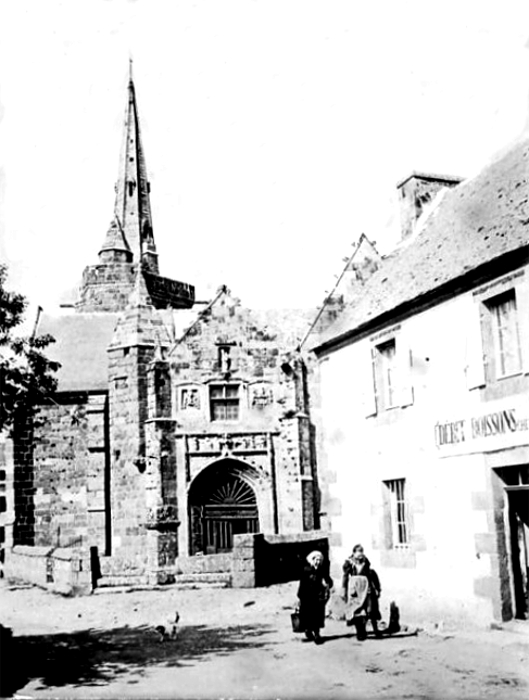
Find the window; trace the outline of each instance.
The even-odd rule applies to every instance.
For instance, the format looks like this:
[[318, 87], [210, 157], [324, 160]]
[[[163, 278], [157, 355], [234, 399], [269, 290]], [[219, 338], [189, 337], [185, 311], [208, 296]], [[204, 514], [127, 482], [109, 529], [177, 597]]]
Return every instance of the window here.
[[396, 395], [397, 381], [396, 344], [394, 338], [384, 343], [376, 346], [374, 350], [374, 364], [376, 392], [380, 410], [385, 410], [393, 407], [397, 405], [397, 399]]
[[494, 366], [494, 378], [500, 378], [512, 375], [520, 372], [522, 367], [521, 356], [521, 348], [518, 325], [516, 299], [514, 290], [510, 290], [486, 302], [486, 306], [489, 311], [491, 319], [492, 343], [492, 351]]
[[409, 538], [408, 511], [405, 494], [405, 479], [396, 479], [384, 482], [386, 490], [385, 499], [388, 507], [387, 512], [389, 519], [390, 548], [408, 546]]
[[220, 384], [210, 386], [210, 402], [211, 420], [215, 421], [230, 420], [238, 420], [239, 416], [239, 384]]

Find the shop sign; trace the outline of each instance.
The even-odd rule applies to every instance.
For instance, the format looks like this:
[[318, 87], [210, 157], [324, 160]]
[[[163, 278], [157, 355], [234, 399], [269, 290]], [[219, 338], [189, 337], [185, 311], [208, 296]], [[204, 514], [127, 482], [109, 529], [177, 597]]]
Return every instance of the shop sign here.
[[522, 445], [529, 443], [529, 404], [528, 400], [518, 401], [512, 399], [508, 401], [484, 403], [481, 411], [477, 411], [466, 415], [438, 421], [434, 427], [434, 436], [436, 448], [446, 456], [467, 453], [484, 452]]

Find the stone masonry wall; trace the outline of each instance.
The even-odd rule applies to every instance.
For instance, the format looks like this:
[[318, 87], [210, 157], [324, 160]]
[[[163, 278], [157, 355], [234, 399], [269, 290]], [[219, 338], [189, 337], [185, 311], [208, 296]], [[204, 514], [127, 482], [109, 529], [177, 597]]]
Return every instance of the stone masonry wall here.
[[112, 549], [111, 574], [122, 576], [146, 576], [148, 564], [147, 531], [144, 526], [147, 521], [147, 510], [146, 493], [148, 488], [149, 474], [147, 470], [145, 436], [145, 422], [147, 418], [147, 372], [154, 351], [153, 347], [137, 346], [111, 348], [109, 352], [111, 461], [112, 467]]
[[54, 592], [66, 595], [86, 594], [92, 591], [90, 568], [89, 562], [84, 553], [78, 549], [20, 545], [13, 548], [6, 564], [6, 578], [13, 582], [22, 581], [31, 583]]
[[85, 268], [79, 292], [79, 299], [76, 305], [77, 310], [83, 312], [100, 312], [104, 311], [115, 312], [125, 308], [134, 286], [135, 274], [136, 267], [131, 263], [114, 263], [110, 265], [103, 264], [93, 265]]
[[[105, 534], [105, 433], [103, 413], [101, 407], [105, 400], [105, 396], [89, 396], [85, 394], [70, 397], [61, 404], [56, 403], [40, 407], [34, 421], [33, 444], [32, 453], [26, 450], [25, 455], [32, 460], [32, 466], [27, 462], [23, 469], [32, 480], [33, 542], [23, 542], [19, 529], [14, 544], [34, 544], [38, 546], [68, 547], [73, 546], [96, 546], [104, 550]], [[21, 525], [23, 517], [21, 512], [16, 519]], [[19, 449], [18, 455], [25, 454]], [[17, 493], [21, 491], [19, 482]]]
[[13, 481], [14, 503], [13, 544], [35, 545], [35, 506], [34, 465], [33, 458], [34, 448], [33, 425], [30, 419], [19, 416], [13, 430]]
[[172, 415], [171, 389], [168, 364], [162, 361], [153, 361], [148, 368], [148, 419], [145, 427], [146, 449], [146, 489], [148, 557], [148, 580], [154, 583], [168, 583], [174, 579], [174, 566], [178, 551], [177, 531], [179, 524], [177, 502], [177, 484], [175, 427]]
[[[278, 511], [278, 532], [298, 532], [315, 526], [312, 472], [313, 461], [310, 434], [310, 419], [302, 410], [308, 408], [300, 359], [295, 352], [296, 325], [300, 326], [300, 318], [296, 314], [268, 317], [240, 306], [227, 292], [202, 314], [198, 322], [189, 329], [170, 357], [173, 387], [176, 403], [177, 433], [182, 436], [257, 433], [273, 433], [274, 452], [266, 458], [271, 462], [261, 466], [267, 472], [275, 471]], [[226, 383], [239, 384], [239, 418], [234, 420], [212, 420], [209, 385]], [[190, 463], [177, 465], [183, 481], [189, 473], [195, 477], [198, 457]], [[185, 503], [180, 503], [180, 519], [186, 518]], [[204, 470], [216, 455], [204, 456]], [[181, 542], [181, 551], [187, 551], [187, 542]]]

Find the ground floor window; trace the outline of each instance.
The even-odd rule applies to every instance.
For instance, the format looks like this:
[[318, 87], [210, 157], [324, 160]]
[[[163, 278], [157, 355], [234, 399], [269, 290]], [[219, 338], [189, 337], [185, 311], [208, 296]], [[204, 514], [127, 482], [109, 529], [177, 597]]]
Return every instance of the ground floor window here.
[[402, 478], [400, 479], [389, 480], [384, 482], [385, 493], [386, 516], [389, 526], [389, 543], [390, 548], [407, 546], [409, 543], [409, 531], [408, 508], [406, 500], [406, 480]]

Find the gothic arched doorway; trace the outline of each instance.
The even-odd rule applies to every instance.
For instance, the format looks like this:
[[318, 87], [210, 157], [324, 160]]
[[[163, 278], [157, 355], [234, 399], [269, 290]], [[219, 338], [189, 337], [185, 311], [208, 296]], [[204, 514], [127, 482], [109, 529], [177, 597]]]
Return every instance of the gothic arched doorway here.
[[248, 480], [244, 478], [244, 465], [233, 460], [226, 459], [209, 467], [194, 480], [189, 491], [189, 510], [190, 554], [211, 554], [231, 551], [233, 547], [233, 535], [259, 532], [259, 519], [256, 495]]

